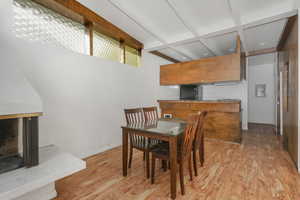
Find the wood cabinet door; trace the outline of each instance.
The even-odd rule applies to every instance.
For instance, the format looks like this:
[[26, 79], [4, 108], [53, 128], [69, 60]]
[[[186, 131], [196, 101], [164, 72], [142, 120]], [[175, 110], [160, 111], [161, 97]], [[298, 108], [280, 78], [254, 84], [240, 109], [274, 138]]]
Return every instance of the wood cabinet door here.
[[218, 82], [235, 81], [240, 81], [242, 76], [241, 63], [241, 54], [232, 54], [230, 55], [220, 56], [208, 58], [187, 62], [164, 65], [160, 67], [160, 84], [163, 85], [189, 84], [212, 83]]

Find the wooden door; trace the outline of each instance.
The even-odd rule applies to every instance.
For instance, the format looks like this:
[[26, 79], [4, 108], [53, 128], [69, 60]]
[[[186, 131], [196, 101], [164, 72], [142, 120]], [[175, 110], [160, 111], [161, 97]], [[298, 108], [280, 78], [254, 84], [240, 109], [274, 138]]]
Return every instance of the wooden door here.
[[282, 103], [283, 127], [283, 131], [284, 147], [289, 153], [292, 159], [297, 166], [298, 164], [298, 18], [296, 17], [293, 24], [289, 24], [289, 31], [285, 41], [281, 53], [280, 51], [279, 62], [282, 66], [282, 84], [283, 94]]

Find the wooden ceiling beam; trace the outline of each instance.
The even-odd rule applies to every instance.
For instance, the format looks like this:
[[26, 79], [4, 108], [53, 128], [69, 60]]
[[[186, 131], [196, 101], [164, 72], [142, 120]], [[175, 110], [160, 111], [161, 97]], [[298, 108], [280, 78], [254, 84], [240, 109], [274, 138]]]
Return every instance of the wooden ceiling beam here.
[[277, 48], [266, 48], [268, 49], [264, 49], [253, 51], [248, 52], [248, 53], [247, 57], [260, 55], [265, 54], [267, 54], [277, 52]]
[[149, 53], [151, 53], [162, 58], [174, 63], [179, 63], [180, 61], [171, 57], [168, 56], [158, 51], [152, 51]]
[[[131, 36], [127, 33], [108, 21], [97, 14], [77, 1], [75, 0], [34, 0], [34, 1], [52, 9], [61, 14], [67, 17], [69, 17], [83, 24], [88, 23], [86, 22], [93, 23], [95, 27], [98, 27], [97, 31], [109, 36], [120, 41], [124, 41], [124, 43], [139, 50], [143, 49], [144, 47], [143, 43], [140, 42]], [[80, 15], [81, 19], [78, 17]]]
[[287, 39], [293, 27], [295, 22], [296, 22], [297, 16], [292, 16], [294, 17], [290, 17], [287, 22], [283, 31], [277, 47], [277, 50], [280, 51], [282, 50]]

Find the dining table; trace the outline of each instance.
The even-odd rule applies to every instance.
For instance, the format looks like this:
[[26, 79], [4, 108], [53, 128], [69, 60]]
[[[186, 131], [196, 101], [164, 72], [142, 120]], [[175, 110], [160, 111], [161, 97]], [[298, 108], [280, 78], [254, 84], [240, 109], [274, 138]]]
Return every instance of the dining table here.
[[171, 198], [174, 199], [176, 198], [177, 186], [177, 153], [178, 149], [177, 149], [180, 138], [183, 134], [186, 126], [186, 122], [179, 120], [175, 120], [157, 119], [159, 120], [146, 121], [144, 122], [132, 123], [121, 126], [122, 130], [122, 151], [123, 173], [124, 178], [128, 175], [127, 171], [128, 167], [128, 151], [129, 135], [133, 133], [137, 135], [143, 136], [149, 139], [154, 139], [164, 141], [169, 143], [170, 161], [170, 186]]

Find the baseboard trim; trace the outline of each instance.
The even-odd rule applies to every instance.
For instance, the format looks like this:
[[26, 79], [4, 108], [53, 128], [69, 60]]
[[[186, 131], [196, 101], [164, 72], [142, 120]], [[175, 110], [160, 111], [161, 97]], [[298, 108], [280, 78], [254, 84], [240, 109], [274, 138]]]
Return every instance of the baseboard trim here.
[[250, 125], [255, 126], [255, 125], [258, 126], [266, 126], [274, 128], [276, 128], [276, 125], [272, 124], [260, 123], [250, 122], [249, 121], [248, 126], [252, 126]]

